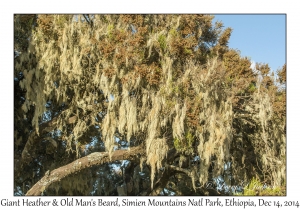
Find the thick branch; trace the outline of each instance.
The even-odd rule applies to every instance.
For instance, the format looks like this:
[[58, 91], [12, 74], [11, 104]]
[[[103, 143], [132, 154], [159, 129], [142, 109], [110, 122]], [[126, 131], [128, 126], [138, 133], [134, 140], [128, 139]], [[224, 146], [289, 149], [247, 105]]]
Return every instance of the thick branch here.
[[[33, 151], [37, 144], [39, 142], [43, 139], [43, 135], [48, 133], [54, 129], [56, 128], [57, 124], [58, 116], [57, 116], [52, 119], [51, 120], [41, 124], [39, 127], [39, 136], [36, 131], [32, 131], [32, 133], [30, 134], [28, 139], [22, 152], [22, 160], [26, 162], [30, 162], [34, 157], [34, 153]], [[67, 120], [68, 124], [72, 124], [76, 121], [77, 117], [78, 116], [75, 116], [71, 117]]]
[[147, 194], [151, 196], [153, 196], [157, 195], [164, 189], [167, 184], [169, 180], [169, 178], [173, 173], [170, 169], [169, 171], [169, 167], [165, 167], [165, 170], [162, 176], [155, 184], [153, 190], [152, 190], [148, 193]]
[[39, 136], [36, 131], [32, 131], [29, 135], [28, 139], [22, 152], [22, 160], [26, 162], [30, 162], [31, 161], [33, 157], [33, 153], [32, 151], [36, 146], [36, 144], [40, 141], [42, 136], [55, 128], [57, 123], [57, 117], [55, 117], [49, 121], [44, 123], [40, 125], [39, 130]]
[[169, 181], [169, 177], [173, 175], [175, 172], [179, 172], [187, 174], [189, 176], [191, 176], [192, 172], [186, 169], [184, 169], [171, 165], [166, 164], [164, 170], [162, 177], [159, 178], [156, 182], [152, 191], [150, 187], [147, 191], [147, 195], [152, 195], [150, 196], [157, 195], [164, 189], [164, 188], [168, 182]]
[[150, 186], [147, 190], [146, 190], [140, 193], [139, 195], [145, 196], [143, 195], [149, 195], [153, 196], [154, 195], [158, 195], [164, 188], [168, 182], [169, 181], [169, 177], [173, 175], [173, 171], [169, 171], [167, 166], [164, 170], [165, 170], [162, 175], [155, 183], [153, 188], [152, 190]]
[[56, 169], [50, 172], [46, 172], [45, 176], [32, 187], [26, 194], [26, 196], [37, 196], [41, 195], [44, 190], [45, 190], [53, 183], [59, 182], [62, 179], [70, 175], [80, 171], [86, 168], [107, 163], [112, 161], [121, 160], [137, 160], [137, 155], [144, 153], [144, 149], [140, 146], [134, 147], [129, 150], [118, 150], [113, 153], [110, 160], [108, 152], [96, 152], [84, 157], [77, 160], [69, 164]]
[[177, 166], [169, 165], [170, 169], [175, 170], [173, 171], [184, 173], [188, 175], [188, 176], [192, 176], [192, 171], [190, 171], [190, 170], [178, 167]]

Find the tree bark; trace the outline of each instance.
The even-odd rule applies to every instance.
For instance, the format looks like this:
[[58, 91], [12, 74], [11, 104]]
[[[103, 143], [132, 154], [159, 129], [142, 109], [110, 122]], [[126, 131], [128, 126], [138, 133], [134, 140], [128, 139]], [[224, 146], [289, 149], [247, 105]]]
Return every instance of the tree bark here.
[[[39, 130], [39, 135], [36, 131], [32, 131], [32, 132], [29, 136], [24, 148], [22, 152], [22, 161], [29, 163], [34, 157], [34, 149], [36, 148], [36, 144], [37, 144], [42, 140], [44, 136], [43, 135], [48, 133], [56, 128], [57, 124], [58, 116], [57, 116], [52, 119], [51, 120], [40, 125]], [[68, 124], [73, 124], [77, 120], [77, 116], [72, 116], [74, 117], [71, 117], [67, 120]]]
[[52, 171], [47, 171], [44, 177], [33, 186], [26, 194], [26, 196], [39, 196], [53, 183], [59, 182], [62, 179], [70, 175], [80, 171], [86, 168], [107, 163], [113, 161], [120, 160], [124, 160], [139, 161], [137, 155], [145, 152], [143, 146], [137, 146], [139, 147], [134, 147], [129, 150], [118, 150], [113, 153], [109, 159], [109, 152], [96, 152], [84, 157], [72, 162], [72, 163], [66, 165], [56, 169]]
[[165, 167], [165, 170], [162, 176], [155, 184], [153, 190], [152, 190], [147, 194], [150, 196], [154, 196], [159, 195], [160, 192], [164, 189], [167, 184], [169, 180], [169, 177], [173, 174], [169, 167]]
[[33, 154], [32, 150], [35, 148], [37, 143], [40, 142], [44, 134], [45, 134], [53, 130], [56, 126], [58, 117], [55, 117], [49, 121], [44, 123], [40, 125], [39, 130], [39, 134], [34, 130], [29, 136], [24, 148], [22, 152], [22, 161], [29, 163], [33, 158]]

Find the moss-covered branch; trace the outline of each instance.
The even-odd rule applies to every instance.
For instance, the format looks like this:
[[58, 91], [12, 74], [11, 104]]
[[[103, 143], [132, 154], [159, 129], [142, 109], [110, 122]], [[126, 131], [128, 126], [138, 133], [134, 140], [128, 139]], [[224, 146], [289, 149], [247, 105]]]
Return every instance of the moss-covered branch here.
[[52, 171], [47, 171], [44, 177], [33, 186], [26, 194], [26, 196], [38, 196], [42, 194], [51, 184], [58, 182], [63, 179], [86, 168], [107, 163], [118, 160], [137, 160], [138, 155], [143, 153], [144, 149], [140, 146], [138, 147], [134, 147], [129, 150], [118, 150], [113, 153], [109, 159], [109, 152], [96, 152], [82, 158], [76, 160], [71, 163], [56, 169]]

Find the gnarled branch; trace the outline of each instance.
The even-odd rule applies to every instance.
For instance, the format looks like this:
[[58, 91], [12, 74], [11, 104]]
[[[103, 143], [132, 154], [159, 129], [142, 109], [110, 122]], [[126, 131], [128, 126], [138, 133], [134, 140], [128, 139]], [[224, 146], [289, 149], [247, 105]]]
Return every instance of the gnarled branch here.
[[44, 191], [53, 183], [59, 182], [62, 179], [70, 175], [80, 171], [86, 168], [107, 163], [112, 161], [121, 160], [133, 160], [131, 161], [137, 160], [137, 155], [145, 152], [143, 146], [137, 146], [139, 147], [134, 147], [129, 150], [116, 150], [111, 156], [111, 160], [108, 152], [96, 152], [82, 158], [76, 160], [71, 163], [56, 169], [50, 172], [50, 171], [46, 172], [45, 176], [32, 187], [26, 194], [26, 196], [37, 196], [41, 195], [43, 191]]

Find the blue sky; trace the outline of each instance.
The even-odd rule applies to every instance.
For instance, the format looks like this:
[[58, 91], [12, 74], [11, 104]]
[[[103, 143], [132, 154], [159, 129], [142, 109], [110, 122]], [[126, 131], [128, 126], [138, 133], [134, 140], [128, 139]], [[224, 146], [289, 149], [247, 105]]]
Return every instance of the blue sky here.
[[249, 15], [215, 15], [214, 21], [217, 20], [223, 22], [224, 26], [234, 28], [229, 42], [229, 47], [231, 48], [240, 50], [242, 56], [246, 56], [251, 58], [251, 60], [255, 62], [268, 63], [271, 68], [271, 70], [275, 71], [283, 66], [286, 62], [286, 15], [282, 14], [277, 14], [259, 15], [255, 14]]

